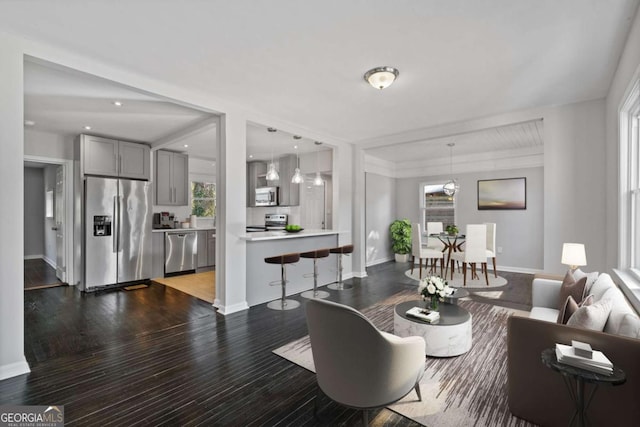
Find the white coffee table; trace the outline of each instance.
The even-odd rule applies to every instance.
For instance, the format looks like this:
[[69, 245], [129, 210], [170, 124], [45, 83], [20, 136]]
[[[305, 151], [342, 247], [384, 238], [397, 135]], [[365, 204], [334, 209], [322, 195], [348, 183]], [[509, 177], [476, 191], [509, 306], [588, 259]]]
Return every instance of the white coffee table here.
[[424, 302], [418, 300], [401, 303], [394, 307], [394, 334], [401, 337], [414, 336], [420, 336], [424, 338], [426, 343], [426, 356], [449, 357], [463, 354], [471, 349], [472, 341], [472, 316], [467, 310], [455, 304], [441, 303], [439, 308], [440, 318], [436, 323], [425, 322], [406, 315], [407, 310], [416, 306], [424, 307]]

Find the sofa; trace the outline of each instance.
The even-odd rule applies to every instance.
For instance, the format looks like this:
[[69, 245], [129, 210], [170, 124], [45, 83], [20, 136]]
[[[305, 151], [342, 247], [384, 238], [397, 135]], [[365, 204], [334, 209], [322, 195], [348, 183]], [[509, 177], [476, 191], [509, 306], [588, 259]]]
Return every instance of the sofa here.
[[[534, 278], [532, 286], [532, 309], [528, 316], [511, 316], [507, 322], [508, 380], [507, 391], [510, 411], [513, 415], [543, 426], [567, 426], [576, 409], [561, 375], [542, 364], [540, 355], [544, 349], [555, 347], [556, 342], [571, 345], [571, 339], [589, 343], [593, 349], [601, 351], [618, 367], [624, 370], [627, 376], [626, 384], [616, 386], [600, 385], [587, 412], [591, 425], [636, 426], [640, 424], [640, 404], [638, 398], [640, 394], [640, 320], [620, 290], [608, 274], [603, 273], [587, 284], [585, 295], [592, 295], [591, 300], [611, 308], [602, 331], [557, 323], [562, 304], [560, 298], [563, 280], [539, 277]], [[587, 397], [593, 386], [588, 384], [586, 390]]]

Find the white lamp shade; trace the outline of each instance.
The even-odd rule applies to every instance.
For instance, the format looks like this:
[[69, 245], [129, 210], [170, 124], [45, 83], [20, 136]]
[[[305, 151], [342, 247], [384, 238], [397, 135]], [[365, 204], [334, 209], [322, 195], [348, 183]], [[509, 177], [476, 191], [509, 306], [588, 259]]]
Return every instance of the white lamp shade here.
[[561, 263], [567, 265], [574, 267], [587, 265], [586, 258], [585, 248], [584, 244], [574, 243], [564, 243], [563, 247]]

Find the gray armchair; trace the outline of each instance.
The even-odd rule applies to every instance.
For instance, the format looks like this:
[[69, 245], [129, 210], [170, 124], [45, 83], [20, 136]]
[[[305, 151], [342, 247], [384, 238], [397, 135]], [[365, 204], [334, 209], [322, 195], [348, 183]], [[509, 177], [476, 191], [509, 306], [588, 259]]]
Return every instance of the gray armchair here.
[[329, 301], [313, 299], [307, 302], [306, 309], [307, 321], [319, 390], [316, 399], [316, 412], [321, 392], [334, 401], [346, 406], [363, 410], [364, 425], [368, 425], [368, 416], [367, 409], [382, 407], [397, 401], [415, 389], [421, 401], [419, 382], [425, 369], [425, 340], [420, 337], [401, 338], [378, 330], [366, 317], [353, 308]]

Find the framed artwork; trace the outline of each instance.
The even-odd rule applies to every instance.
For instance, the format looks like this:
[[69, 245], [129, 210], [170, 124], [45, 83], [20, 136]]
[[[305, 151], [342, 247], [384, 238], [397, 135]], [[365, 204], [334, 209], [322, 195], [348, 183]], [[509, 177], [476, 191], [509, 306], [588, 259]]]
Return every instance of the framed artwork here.
[[514, 178], [488, 180], [478, 180], [477, 194], [478, 198], [478, 210], [526, 210], [526, 177]]

